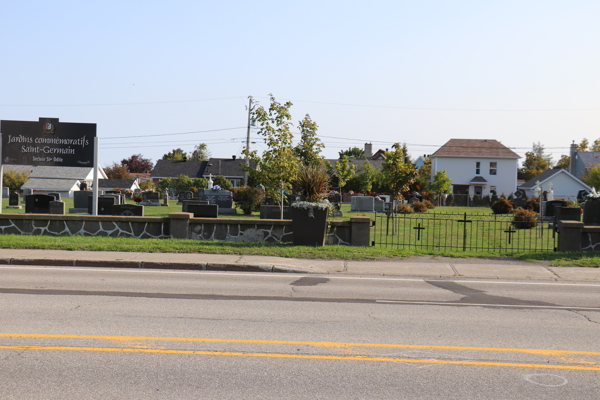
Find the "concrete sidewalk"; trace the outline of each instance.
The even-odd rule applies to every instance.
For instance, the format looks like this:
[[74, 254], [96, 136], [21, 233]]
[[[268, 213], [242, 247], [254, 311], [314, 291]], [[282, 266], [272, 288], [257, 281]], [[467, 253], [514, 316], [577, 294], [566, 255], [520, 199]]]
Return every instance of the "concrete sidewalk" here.
[[553, 267], [543, 263], [529, 263], [511, 260], [464, 259], [441, 257], [417, 257], [380, 261], [357, 261], [298, 259], [261, 256], [202, 254], [111, 252], [16, 249], [0, 249], [0, 265], [33, 265], [129, 268], [177, 269], [219, 271], [274, 272], [313, 274], [383, 275], [392, 276], [442, 278], [475, 278], [512, 280], [581, 281], [600, 282], [600, 268], [572, 267]]

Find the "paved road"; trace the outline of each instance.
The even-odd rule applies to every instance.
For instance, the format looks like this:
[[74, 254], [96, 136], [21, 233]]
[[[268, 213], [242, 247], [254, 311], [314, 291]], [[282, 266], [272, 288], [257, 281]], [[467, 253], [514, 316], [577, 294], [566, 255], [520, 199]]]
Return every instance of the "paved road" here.
[[600, 285], [594, 283], [484, 280], [297, 274], [71, 268], [24, 266], [1, 266], [0, 271], [0, 393], [2, 399], [42, 398], [46, 399], [259, 398], [395, 399], [400, 398], [558, 398], [600, 399]]

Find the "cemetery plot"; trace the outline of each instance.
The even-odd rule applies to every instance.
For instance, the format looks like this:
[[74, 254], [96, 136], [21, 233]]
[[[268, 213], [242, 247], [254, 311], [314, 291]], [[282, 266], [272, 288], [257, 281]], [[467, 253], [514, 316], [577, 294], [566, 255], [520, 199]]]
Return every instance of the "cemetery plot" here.
[[501, 215], [491, 214], [466, 214], [417, 213], [413, 214], [390, 213], [375, 215], [375, 226], [372, 232], [375, 246], [395, 246], [413, 249], [417, 248], [464, 251], [489, 251], [508, 254], [523, 252], [548, 252], [555, 251], [557, 244], [557, 235], [555, 231], [549, 228], [547, 221], [541, 221], [539, 217], [534, 217], [530, 220], [522, 220], [512, 214]]

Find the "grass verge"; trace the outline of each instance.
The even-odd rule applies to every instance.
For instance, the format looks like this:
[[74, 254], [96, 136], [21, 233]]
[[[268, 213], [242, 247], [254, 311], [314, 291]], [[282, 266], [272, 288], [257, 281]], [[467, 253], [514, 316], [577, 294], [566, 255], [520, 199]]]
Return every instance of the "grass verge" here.
[[296, 246], [289, 244], [242, 243], [169, 239], [147, 239], [75, 236], [63, 236], [57, 237], [41, 236], [2, 235], [0, 248], [9, 249], [50, 249], [63, 250], [143, 252], [152, 253], [194, 253], [256, 255], [311, 259], [374, 260], [388, 260], [393, 258], [426, 255], [465, 258], [519, 259], [528, 262], [545, 261], [557, 266], [575, 266], [600, 267], [600, 254], [596, 252], [564, 253], [519, 253], [508, 256], [492, 252], [479, 252], [446, 251], [442, 252], [394, 248], [336, 246], [327, 246], [319, 248]]

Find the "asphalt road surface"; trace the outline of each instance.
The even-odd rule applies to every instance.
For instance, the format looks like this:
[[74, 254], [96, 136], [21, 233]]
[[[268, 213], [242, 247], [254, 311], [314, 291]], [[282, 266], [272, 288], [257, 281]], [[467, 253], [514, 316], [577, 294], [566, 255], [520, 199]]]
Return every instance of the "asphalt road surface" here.
[[472, 280], [407, 279], [370, 276], [311, 275], [184, 271], [2, 266], [0, 270], [0, 399], [341, 399], [600, 399], [600, 285], [587, 283], [519, 282]]

